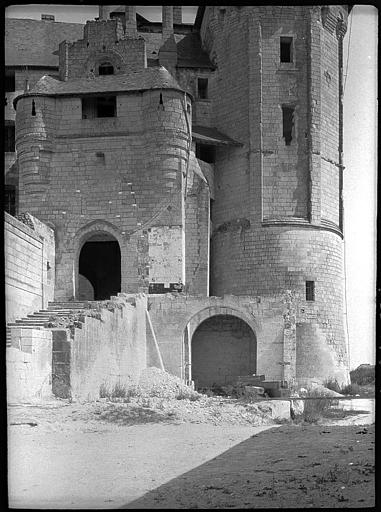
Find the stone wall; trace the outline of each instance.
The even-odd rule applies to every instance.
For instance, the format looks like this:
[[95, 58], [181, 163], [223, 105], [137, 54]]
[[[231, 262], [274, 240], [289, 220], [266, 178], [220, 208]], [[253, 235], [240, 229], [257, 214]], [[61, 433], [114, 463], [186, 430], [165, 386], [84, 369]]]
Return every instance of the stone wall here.
[[30, 215], [23, 218], [28, 220], [29, 225], [5, 213], [4, 239], [5, 271], [5, 282], [6, 316], [7, 322], [11, 322], [28, 314], [46, 307], [49, 301], [53, 300], [54, 294], [55, 246], [53, 230]]
[[86, 316], [82, 318], [81, 328], [53, 330], [53, 390], [57, 396], [68, 397], [81, 400], [91, 400], [99, 398], [99, 393], [102, 385], [111, 391], [116, 384], [126, 385], [137, 382], [141, 370], [147, 366], [146, 341], [146, 298], [136, 295], [133, 306], [120, 298], [115, 302], [106, 307], [100, 304], [98, 311], [92, 311], [92, 316]]
[[46, 398], [52, 396], [52, 335], [50, 331], [42, 329], [24, 329], [14, 328], [11, 332], [11, 346], [7, 348], [6, 354], [7, 388], [7, 397], [8, 403]]

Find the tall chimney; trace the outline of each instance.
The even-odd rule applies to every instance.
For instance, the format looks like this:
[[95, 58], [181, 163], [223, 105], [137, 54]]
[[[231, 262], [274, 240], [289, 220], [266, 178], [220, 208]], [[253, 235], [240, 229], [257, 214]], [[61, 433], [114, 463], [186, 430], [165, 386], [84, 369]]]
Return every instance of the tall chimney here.
[[162, 6], [162, 37], [163, 41], [166, 41], [173, 33], [173, 6]]
[[99, 5], [99, 20], [106, 20], [107, 18], [107, 14], [106, 9], [104, 5]]
[[136, 13], [136, 6], [126, 5], [125, 8], [125, 34], [126, 36], [135, 37], [137, 36]]
[[180, 5], [176, 6], [173, 6], [173, 23], [176, 24], [182, 24], [182, 6], [178, 6]]

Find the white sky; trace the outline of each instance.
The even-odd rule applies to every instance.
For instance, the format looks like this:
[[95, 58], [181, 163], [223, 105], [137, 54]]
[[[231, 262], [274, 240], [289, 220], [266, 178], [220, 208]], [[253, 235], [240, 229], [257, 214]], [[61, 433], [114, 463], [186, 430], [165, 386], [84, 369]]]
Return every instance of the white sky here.
[[[344, 196], [345, 250], [346, 258], [348, 326], [350, 349], [351, 369], [362, 363], [375, 363], [375, 302], [376, 286], [375, 282], [376, 262], [376, 206], [377, 104], [377, 43], [378, 13], [376, 7], [369, 5], [354, 5], [349, 20], [347, 33], [344, 40], [344, 73], [346, 77], [344, 99], [344, 163], [346, 167], [344, 174]], [[88, 5], [29, 4], [9, 6], [6, 10], [6, 17], [40, 19], [41, 13], [54, 14], [56, 21], [74, 22], [83, 23], [98, 16], [98, 7]], [[161, 21], [161, 6], [137, 6], [137, 11], [151, 21]], [[197, 6], [183, 6], [183, 22], [192, 24]]]

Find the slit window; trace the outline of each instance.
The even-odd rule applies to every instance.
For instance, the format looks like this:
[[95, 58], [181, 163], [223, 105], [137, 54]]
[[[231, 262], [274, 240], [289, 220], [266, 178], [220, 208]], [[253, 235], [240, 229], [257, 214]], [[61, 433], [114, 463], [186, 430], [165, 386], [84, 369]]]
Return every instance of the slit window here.
[[13, 124], [6, 124], [4, 128], [4, 151], [7, 152], [14, 152], [15, 150], [15, 125]]
[[197, 158], [205, 162], [212, 164], [215, 162], [215, 147], [213, 146], [204, 144], [196, 143], [195, 153]]
[[6, 71], [5, 75], [5, 79], [4, 84], [5, 92], [14, 92], [15, 90], [15, 72], [13, 71]]
[[294, 108], [289, 106], [282, 106], [282, 115], [283, 133], [283, 137], [285, 141], [285, 145], [287, 146], [291, 145], [292, 138], [293, 134], [294, 120]]
[[292, 48], [293, 38], [291, 37], [281, 37], [280, 40], [280, 62], [283, 63], [289, 63], [293, 62], [293, 46]]
[[306, 300], [309, 301], [315, 301], [315, 282], [313, 281], [306, 281]]
[[208, 79], [206, 78], [198, 78], [197, 84], [198, 94], [198, 98], [201, 99], [207, 99], [208, 97]]
[[99, 75], [113, 75], [114, 73], [114, 68], [112, 64], [108, 62], [106, 62], [99, 65], [98, 72]]
[[86, 119], [116, 117], [116, 96], [108, 96], [106, 97], [91, 97], [82, 99], [82, 118]]

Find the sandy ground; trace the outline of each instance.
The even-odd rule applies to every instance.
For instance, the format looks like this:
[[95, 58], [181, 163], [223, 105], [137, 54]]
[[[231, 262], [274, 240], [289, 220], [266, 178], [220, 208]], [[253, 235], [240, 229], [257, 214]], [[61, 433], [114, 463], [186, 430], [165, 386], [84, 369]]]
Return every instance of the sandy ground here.
[[18, 406], [9, 408], [8, 447], [9, 466], [8, 470], [9, 504], [10, 508], [199, 508], [358, 507], [374, 507], [374, 425], [353, 425], [356, 417], [352, 416], [347, 426], [261, 425], [257, 426], [184, 422], [178, 423], [162, 418], [151, 418], [152, 422], [135, 425], [115, 422], [115, 416], [108, 414], [107, 421], [99, 421], [99, 404], [83, 405], [53, 401], [42, 407]]

